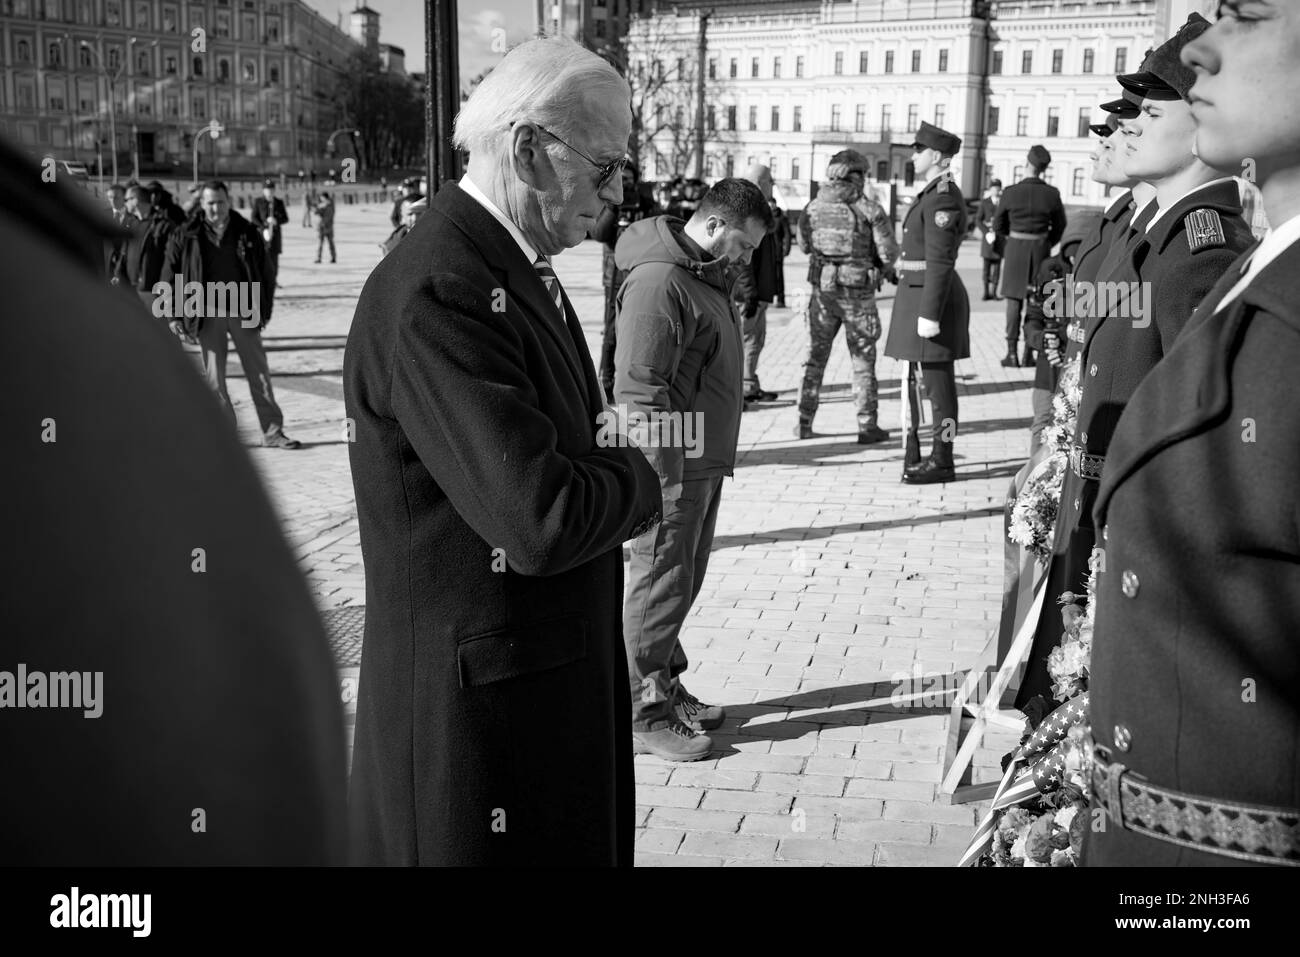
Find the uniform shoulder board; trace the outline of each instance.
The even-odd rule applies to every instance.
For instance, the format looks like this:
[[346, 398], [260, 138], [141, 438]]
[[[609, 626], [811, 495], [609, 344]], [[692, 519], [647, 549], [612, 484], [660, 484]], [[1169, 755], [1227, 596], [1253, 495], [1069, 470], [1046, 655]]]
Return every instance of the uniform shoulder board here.
[[936, 191], [945, 193], [949, 191], [951, 181], [951, 177], [946, 173], [941, 176]]
[[1187, 238], [1192, 254], [1208, 248], [1217, 248], [1226, 245], [1226, 237], [1219, 213], [1212, 209], [1197, 209], [1187, 215], [1184, 222]]

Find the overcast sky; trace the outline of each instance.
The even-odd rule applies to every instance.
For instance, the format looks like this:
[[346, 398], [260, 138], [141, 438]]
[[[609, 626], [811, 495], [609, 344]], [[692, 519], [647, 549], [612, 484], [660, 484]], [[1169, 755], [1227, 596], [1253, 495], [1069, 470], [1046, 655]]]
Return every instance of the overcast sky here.
[[[501, 47], [500, 37], [504, 36], [504, 44], [511, 46], [531, 36], [534, 29], [534, 3], [530, 0], [458, 0], [460, 48], [460, 69], [463, 81], [476, 75], [500, 59], [505, 50], [493, 50], [495, 36], [497, 48]], [[425, 65], [425, 4], [424, 0], [367, 0], [367, 5], [380, 13], [380, 41], [403, 48], [408, 72], [423, 72]], [[357, 3], [346, 0], [307, 0], [309, 4], [332, 22], [338, 23], [338, 12], [355, 10]], [[505, 31], [495, 35], [494, 30]], [[348, 22], [345, 16], [344, 30]]]

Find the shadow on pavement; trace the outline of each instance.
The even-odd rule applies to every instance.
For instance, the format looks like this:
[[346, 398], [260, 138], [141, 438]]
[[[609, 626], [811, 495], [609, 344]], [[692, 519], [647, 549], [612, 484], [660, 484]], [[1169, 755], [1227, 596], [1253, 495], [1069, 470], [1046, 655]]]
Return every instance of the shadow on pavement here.
[[995, 515], [1000, 516], [1004, 513], [1004, 505], [994, 505], [970, 510], [901, 517], [897, 519], [844, 523], [829, 526], [815, 527], [804, 526], [773, 530], [758, 531], [742, 534], [715, 536], [711, 550], [715, 552], [724, 549], [754, 544], [770, 544], [783, 541], [801, 541], [832, 538], [840, 534], [868, 532], [892, 528], [914, 527]]

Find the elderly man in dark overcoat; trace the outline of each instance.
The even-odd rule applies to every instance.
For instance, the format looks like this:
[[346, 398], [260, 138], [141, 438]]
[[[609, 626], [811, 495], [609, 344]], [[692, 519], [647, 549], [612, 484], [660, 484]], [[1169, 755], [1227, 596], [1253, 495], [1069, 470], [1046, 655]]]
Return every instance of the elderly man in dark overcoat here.
[[[914, 141], [912, 160], [917, 176], [927, 180], [910, 207], [904, 220], [900, 258], [897, 268], [899, 286], [891, 315], [885, 355], [908, 362], [907, 393], [909, 428], [904, 437], [905, 456], [903, 482], [910, 484], [930, 484], [954, 479], [953, 446], [959, 413], [953, 361], [970, 356], [969, 330], [970, 308], [967, 292], [954, 266], [966, 227], [966, 211], [960, 190], [953, 181], [948, 167], [961, 146], [961, 138], [923, 121]], [[933, 414], [931, 454], [922, 460], [919, 445], [920, 387], [928, 394]]]
[[1274, 0], [1251, 6], [1253, 16], [1267, 17], [1268, 29], [1247, 30], [1233, 11], [1182, 49], [1182, 59], [1198, 75], [1191, 92], [1198, 156], [1220, 169], [1240, 169], [1250, 159], [1272, 228], [1267, 236], [1223, 273], [1170, 351], [1136, 391], [1116, 426], [1094, 513], [1107, 556], [1098, 587], [1090, 688], [1095, 756], [1092, 793], [1094, 826], [1085, 838], [1085, 865], [1188, 867], [1300, 863], [1300, 492], [1300, 404], [1293, 384], [1300, 361], [1300, 179], [1300, 121], [1294, 111], [1274, 110], [1275, 122], [1261, 123], [1256, 111], [1241, 108], [1264, 88], [1279, 105], [1300, 102], [1300, 74], [1293, 68], [1300, 39], [1300, 5]]
[[549, 257], [582, 241], [605, 206], [622, 202], [620, 173], [631, 125], [628, 84], [605, 61], [565, 38], [529, 40], [509, 53], [468, 99], [456, 121], [456, 144], [470, 151], [469, 173], [456, 184], [445, 185], [407, 237], [371, 274], [357, 307], [344, 362], [345, 404], [356, 439], [350, 450], [367, 584], [367, 607], [350, 796], [356, 862], [409, 865], [630, 865], [635, 803], [622, 626], [623, 569], [620, 545], [657, 524], [662, 506], [658, 476], [640, 450], [609, 434], [596, 373], [574, 311], [557, 278]]

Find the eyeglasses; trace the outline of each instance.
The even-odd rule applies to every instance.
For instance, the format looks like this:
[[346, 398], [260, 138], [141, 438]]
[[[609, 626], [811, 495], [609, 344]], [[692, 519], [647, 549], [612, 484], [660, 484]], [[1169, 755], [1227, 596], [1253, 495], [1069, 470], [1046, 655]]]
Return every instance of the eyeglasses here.
[[614, 176], [619, 174], [628, 162], [628, 158], [624, 156], [608, 164], [600, 164], [586, 154], [569, 144], [552, 132], [539, 124], [532, 124], [542, 132], [547, 134], [578, 155], [599, 171], [600, 175], [597, 184], [597, 189], [603, 188]]

